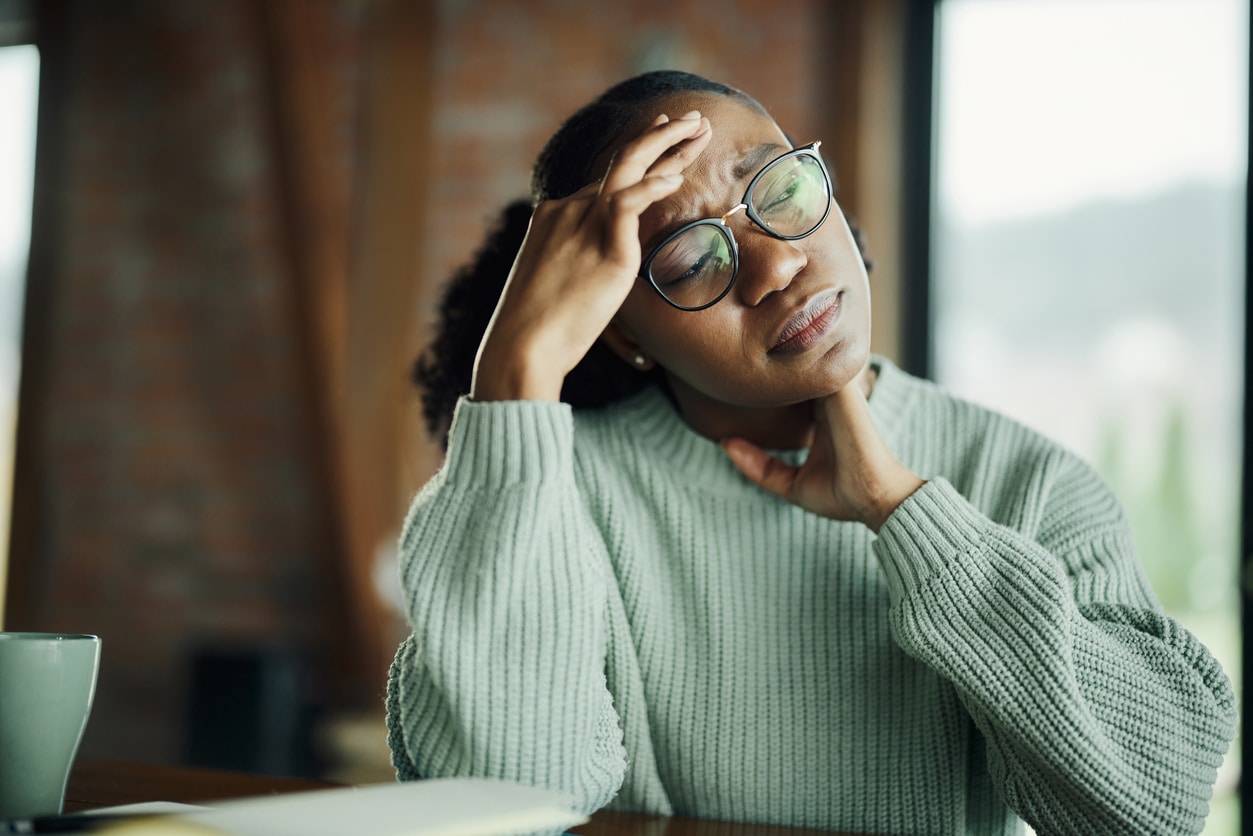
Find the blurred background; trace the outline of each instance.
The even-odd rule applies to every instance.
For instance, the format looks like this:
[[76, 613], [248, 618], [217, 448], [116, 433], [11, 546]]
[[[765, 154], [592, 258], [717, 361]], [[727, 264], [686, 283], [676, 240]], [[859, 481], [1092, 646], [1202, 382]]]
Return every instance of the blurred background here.
[[[105, 640], [100, 685], [81, 757], [200, 765], [358, 781], [390, 778], [381, 717], [385, 669], [406, 628], [398, 609], [393, 542], [410, 497], [440, 464], [439, 448], [426, 437], [407, 369], [428, 338], [443, 282], [474, 250], [499, 206], [527, 193], [531, 161], [563, 118], [616, 80], [652, 68], [688, 69], [748, 90], [797, 141], [823, 140], [843, 208], [864, 228], [873, 260], [875, 351], [1042, 430], [1094, 462], [1126, 502], [1144, 561], [1164, 605], [1207, 643], [1238, 682], [1241, 674], [1241, 463], [1245, 453], [1249, 12], [1244, 0], [653, 0], [597, 4], [557, 0], [0, 0], [0, 534], [0, 615], [5, 629], [94, 632]], [[1226, 764], [1208, 833], [1237, 832], [1239, 751]]]

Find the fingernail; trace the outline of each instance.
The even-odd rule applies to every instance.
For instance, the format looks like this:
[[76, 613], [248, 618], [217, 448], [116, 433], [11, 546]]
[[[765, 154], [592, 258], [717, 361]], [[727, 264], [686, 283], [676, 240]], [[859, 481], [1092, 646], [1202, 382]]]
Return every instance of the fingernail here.
[[665, 114], [661, 114], [653, 121], [655, 126], [664, 124], [669, 121], [669, 117]]
[[701, 115], [699, 111], [693, 110], [678, 118], [681, 120], [695, 120], [701, 118]]

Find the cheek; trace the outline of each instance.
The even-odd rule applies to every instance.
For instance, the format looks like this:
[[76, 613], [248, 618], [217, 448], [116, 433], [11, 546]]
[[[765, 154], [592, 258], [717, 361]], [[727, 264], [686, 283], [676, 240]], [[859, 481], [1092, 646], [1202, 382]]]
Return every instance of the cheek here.
[[623, 324], [643, 350], [669, 371], [682, 377], [706, 375], [727, 368], [743, 368], [743, 348], [738, 339], [743, 330], [735, 320], [733, 305], [720, 304], [704, 311], [690, 312], [677, 309], [664, 302], [649, 285], [641, 281], [636, 286], [620, 310]]
[[644, 279], [640, 278], [635, 283], [619, 311], [623, 323], [644, 349], [659, 357], [669, 345], [682, 342], [687, 333], [693, 330], [693, 325], [699, 325], [700, 312], [683, 311], [667, 303]]
[[700, 355], [705, 341], [704, 330], [691, 320], [693, 313], [676, 310], [663, 302], [658, 305], [649, 305], [637, 315], [630, 318], [632, 328], [643, 350], [668, 369], [682, 363], [693, 355]]
[[653, 348], [653, 356], [676, 388], [692, 393], [699, 393], [708, 400], [741, 406], [755, 406], [770, 387], [770, 370], [748, 358], [739, 337], [740, 327], [726, 317], [703, 317], [696, 313], [687, 315], [692, 319], [677, 324], [672, 328], [655, 328], [650, 332]]
[[737, 367], [741, 358], [738, 345], [733, 344], [727, 337], [733, 330], [711, 317], [702, 318], [697, 314], [689, 314], [695, 321], [677, 324], [675, 328], [657, 336], [659, 362], [674, 373], [695, 383], [702, 377], [715, 377], [728, 368]]

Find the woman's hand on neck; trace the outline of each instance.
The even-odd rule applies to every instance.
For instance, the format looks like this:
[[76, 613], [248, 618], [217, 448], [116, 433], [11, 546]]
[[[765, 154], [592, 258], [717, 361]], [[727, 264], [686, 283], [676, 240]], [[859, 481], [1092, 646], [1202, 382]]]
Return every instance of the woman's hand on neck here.
[[747, 478], [765, 490], [814, 513], [836, 520], [861, 522], [877, 533], [895, 509], [925, 483], [895, 456], [875, 426], [866, 399], [874, 384], [873, 371], [866, 370], [841, 390], [809, 404], [811, 419], [809, 455], [801, 466], [795, 467], [770, 456], [762, 446], [742, 437], [727, 438], [721, 443], [730, 458]]

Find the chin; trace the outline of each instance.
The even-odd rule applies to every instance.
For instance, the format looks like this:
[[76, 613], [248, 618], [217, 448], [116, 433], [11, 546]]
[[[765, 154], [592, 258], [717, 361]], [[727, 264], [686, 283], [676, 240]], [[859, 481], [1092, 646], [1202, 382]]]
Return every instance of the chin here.
[[816, 393], [814, 397], [821, 397], [837, 391], [856, 380], [869, 363], [870, 356], [869, 339], [858, 336], [845, 339], [838, 343], [826, 357], [827, 362], [824, 371], [825, 380], [820, 392]]

